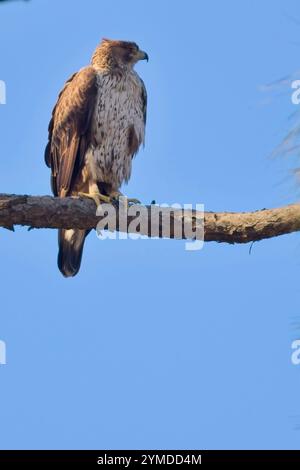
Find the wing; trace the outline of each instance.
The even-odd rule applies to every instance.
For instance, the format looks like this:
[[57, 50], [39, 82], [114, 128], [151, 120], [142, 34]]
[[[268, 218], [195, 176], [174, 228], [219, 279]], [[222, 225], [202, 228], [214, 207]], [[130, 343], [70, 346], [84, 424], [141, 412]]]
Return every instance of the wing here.
[[88, 66], [73, 75], [66, 83], [59, 95], [58, 100], [53, 110], [48, 130], [49, 132], [48, 143], [45, 150], [45, 161], [47, 166], [51, 168], [51, 183], [53, 195], [63, 197], [69, 194], [75, 181], [82, 167], [86, 151], [90, 143], [90, 125], [95, 105], [97, 93], [97, 84], [96, 73], [92, 66]]

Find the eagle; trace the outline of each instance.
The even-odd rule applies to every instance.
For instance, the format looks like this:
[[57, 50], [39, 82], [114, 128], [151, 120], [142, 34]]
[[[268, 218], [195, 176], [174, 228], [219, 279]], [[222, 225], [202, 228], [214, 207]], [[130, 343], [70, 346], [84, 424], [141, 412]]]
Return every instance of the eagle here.
[[[132, 160], [145, 138], [147, 95], [144, 83], [133, 67], [140, 60], [148, 60], [148, 55], [134, 42], [103, 39], [93, 53], [90, 65], [84, 67], [70, 77], [66, 82], [57, 99], [48, 128], [48, 141], [45, 151], [45, 163], [51, 170], [51, 186], [54, 196], [63, 198], [68, 196], [77, 197], [85, 196], [93, 199], [97, 206], [103, 202], [112, 202], [118, 200], [121, 195], [120, 188], [123, 182], [128, 182], [131, 174]], [[58, 268], [65, 277], [75, 276], [79, 272], [85, 239], [90, 230], [74, 229], [60, 229], [58, 233]], [[138, 201], [127, 199], [133, 203]]]

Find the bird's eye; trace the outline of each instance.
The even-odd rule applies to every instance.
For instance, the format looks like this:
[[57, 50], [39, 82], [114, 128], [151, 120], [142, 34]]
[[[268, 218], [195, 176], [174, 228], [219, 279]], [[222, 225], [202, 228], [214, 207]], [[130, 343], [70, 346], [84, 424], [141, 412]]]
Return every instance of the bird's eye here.
[[136, 52], [135, 53], [139, 51], [139, 48], [137, 44], [136, 43], [132, 43], [132, 48], [131, 46], [132, 52]]

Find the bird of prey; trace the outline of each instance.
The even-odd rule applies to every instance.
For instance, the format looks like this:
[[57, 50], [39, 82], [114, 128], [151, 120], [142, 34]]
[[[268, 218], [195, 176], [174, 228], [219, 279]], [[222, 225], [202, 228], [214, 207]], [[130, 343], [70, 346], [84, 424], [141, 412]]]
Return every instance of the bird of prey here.
[[[85, 196], [93, 198], [98, 206], [102, 201], [111, 202], [121, 195], [119, 189], [123, 182], [128, 182], [131, 172], [132, 159], [144, 141], [145, 133], [147, 98], [146, 90], [143, 82], [134, 69], [134, 65], [140, 60], [148, 60], [148, 55], [133, 42], [103, 39], [96, 49], [91, 60], [91, 64], [83, 68], [69, 78], [60, 93], [52, 114], [48, 129], [49, 133], [48, 141], [45, 151], [45, 162], [51, 169], [51, 186], [54, 195], [59, 197], [74, 196]], [[58, 235], [59, 243], [58, 266], [62, 274], [67, 277], [76, 275], [79, 271], [85, 238], [90, 231], [78, 229], [60, 229]]]

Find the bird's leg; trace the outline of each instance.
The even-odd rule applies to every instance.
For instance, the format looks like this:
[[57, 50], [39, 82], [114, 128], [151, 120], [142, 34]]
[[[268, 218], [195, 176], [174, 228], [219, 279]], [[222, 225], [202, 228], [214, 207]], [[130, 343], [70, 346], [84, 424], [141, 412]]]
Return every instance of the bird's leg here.
[[128, 198], [119, 191], [112, 191], [114, 192], [110, 193], [110, 196], [113, 201], [119, 202], [120, 198], [124, 198], [124, 201], [125, 199], [127, 203], [132, 204], [141, 204], [141, 203], [138, 199], [134, 198]]
[[108, 196], [101, 193], [100, 192], [98, 187], [97, 184], [91, 184], [89, 188], [89, 193], [79, 192], [78, 195], [80, 197], [86, 197], [94, 200], [95, 203], [98, 208], [100, 206], [102, 202], [109, 203], [111, 203], [111, 197]]

